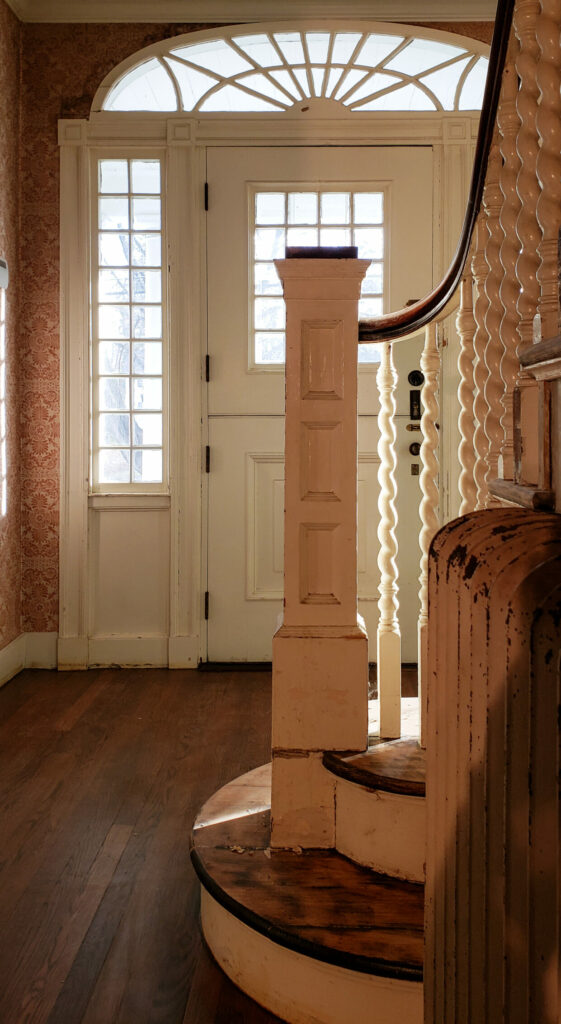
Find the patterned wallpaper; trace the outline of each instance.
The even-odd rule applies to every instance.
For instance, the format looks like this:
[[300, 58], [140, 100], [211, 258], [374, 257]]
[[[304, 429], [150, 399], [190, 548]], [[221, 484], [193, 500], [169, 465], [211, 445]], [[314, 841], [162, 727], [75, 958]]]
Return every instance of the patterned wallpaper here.
[[[21, 184], [21, 301], [20, 322], [22, 419], [21, 423], [22, 525], [23, 553], [22, 565], [23, 627], [25, 631], [55, 631], [58, 623], [59, 407], [59, 317], [58, 192], [59, 156], [57, 142], [57, 120], [61, 117], [87, 117], [95, 91], [106, 74], [123, 59], [155, 41], [212, 25], [161, 24], [92, 25], [26, 24], [22, 26]], [[434, 26], [489, 40], [489, 25], [458, 24]], [[0, 0], [3, 20], [8, 21], [4, 0]], [[17, 519], [11, 530], [17, 535]], [[17, 28], [10, 23], [12, 34]]]
[[188, 25], [90, 25], [24, 24], [23, 31], [22, 70], [22, 182], [20, 250], [21, 256], [22, 482], [22, 613], [24, 631], [57, 631], [58, 625], [59, 414], [59, 151], [57, 141], [57, 122], [60, 117], [88, 117], [94, 94], [104, 76], [125, 57], [159, 39], [189, 31]]
[[6, 372], [5, 408], [7, 431], [7, 510], [4, 516], [0, 505], [0, 649], [21, 633], [20, 601], [21, 585], [21, 538], [18, 367], [17, 329], [18, 277], [17, 243], [18, 223], [18, 150], [19, 114], [20, 24], [4, 1], [0, 1], [0, 256], [8, 259], [11, 281], [6, 296], [5, 364]]

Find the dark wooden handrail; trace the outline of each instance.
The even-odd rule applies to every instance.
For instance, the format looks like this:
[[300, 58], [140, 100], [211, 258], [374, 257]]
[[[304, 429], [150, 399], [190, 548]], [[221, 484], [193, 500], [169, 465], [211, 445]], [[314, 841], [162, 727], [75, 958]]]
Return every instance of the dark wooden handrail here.
[[359, 342], [396, 341], [419, 330], [432, 320], [436, 318], [450, 300], [459, 283], [469, 251], [474, 228], [481, 204], [488, 160], [495, 123], [514, 8], [514, 0], [498, 0], [493, 38], [490, 51], [489, 66], [482, 108], [470, 190], [460, 240], [454, 257], [444, 278], [428, 295], [403, 309], [359, 322]]

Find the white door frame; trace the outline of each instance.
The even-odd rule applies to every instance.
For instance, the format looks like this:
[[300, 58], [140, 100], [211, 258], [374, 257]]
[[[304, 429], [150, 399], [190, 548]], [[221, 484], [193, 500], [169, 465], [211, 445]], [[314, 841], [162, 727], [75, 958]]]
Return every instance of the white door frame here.
[[[58, 129], [61, 154], [61, 466], [59, 666], [71, 668], [112, 662], [193, 667], [205, 657], [204, 598], [206, 524], [202, 515], [207, 480], [201, 480], [202, 455], [206, 441], [206, 417], [204, 381], [206, 261], [203, 199], [206, 149], [211, 146], [308, 145], [432, 145], [434, 156], [434, 208], [437, 212], [433, 242], [433, 275], [439, 280], [455, 247], [463, 216], [479, 119], [479, 113], [365, 114], [338, 120], [273, 119], [257, 115], [198, 118], [177, 116], [101, 113], [92, 114], [90, 120], [60, 120]], [[131, 516], [157, 503], [170, 517], [169, 628], [166, 635], [146, 637], [116, 637], [106, 644], [90, 636], [92, 594], [89, 583], [96, 554], [90, 541], [92, 516], [123, 505], [123, 496], [89, 494], [89, 273], [90, 149], [114, 156], [152, 148], [166, 153], [170, 309], [170, 492], [158, 496], [126, 495], [126, 507]], [[457, 434], [454, 393], [444, 394], [442, 452], [452, 468]], [[444, 516], [448, 518], [456, 513], [454, 480], [445, 483]], [[445, 378], [450, 379], [454, 367], [449, 366]]]

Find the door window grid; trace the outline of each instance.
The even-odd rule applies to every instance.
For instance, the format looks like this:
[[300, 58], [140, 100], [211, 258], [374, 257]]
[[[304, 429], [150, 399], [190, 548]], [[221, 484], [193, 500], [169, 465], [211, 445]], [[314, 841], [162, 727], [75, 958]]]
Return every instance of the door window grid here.
[[[257, 368], [278, 368], [285, 363], [285, 307], [281, 285], [273, 260], [285, 258], [285, 246], [358, 246], [358, 256], [372, 261], [362, 284], [358, 318], [371, 318], [384, 312], [384, 266], [385, 244], [384, 217], [384, 191], [338, 189], [285, 191], [279, 189], [255, 192], [252, 205], [250, 295], [252, 330], [252, 365]], [[358, 360], [361, 364], [378, 363], [380, 358], [379, 346], [372, 344], [359, 345]]]
[[301, 101], [323, 99], [338, 102], [354, 112], [393, 111], [480, 110], [489, 60], [479, 53], [479, 47], [460, 45], [464, 41], [439, 34], [437, 38], [358, 31], [264, 31], [247, 35], [233, 27], [229, 35], [180, 46], [168, 40], [150, 47], [140, 62], [120, 75], [103, 98], [103, 110], [195, 111], [199, 113], [245, 113], [298, 111]]
[[96, 489], [117, 489], [134, 484], [140, 490], [164, 483], [164, 426], [163, 409], [164, 359], [162, 271], [162, 217], [161, 160], [154, 158], [107, 159], [97, 161], [97, 244], [94, 260], [93, 293], [93, 484]]

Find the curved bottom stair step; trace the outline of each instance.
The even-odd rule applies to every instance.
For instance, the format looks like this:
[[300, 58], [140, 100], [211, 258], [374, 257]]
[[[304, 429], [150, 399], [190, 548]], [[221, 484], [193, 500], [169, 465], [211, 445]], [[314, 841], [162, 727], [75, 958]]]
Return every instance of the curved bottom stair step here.
[[336, 776], [336, 817], [335, 821], [336, 849], [356, 863], [394, 877], [423, 883], [425, 876], [426, 844], [425, 768], [425, 752], [414, 739], [374, 742], [365, 753], [348, 755], [327, 751], [323, 758], [324, 767]]
[[272, 1012], [293, 1024], [314, 1020], [332, 1024], [355, 1024], [368, 1005], [379, 1024], [391, 1024], [400, 1019], [422, 1024], [423, 886], [386, 877], [353, 863], [335, 851], [269, 850], [270, 766], [263, 766], [223, 787], [203, 807], [194, 825], [191, 857], [203, 887], [201, 912], [204, 935], [217, 961], [237, 985]]

